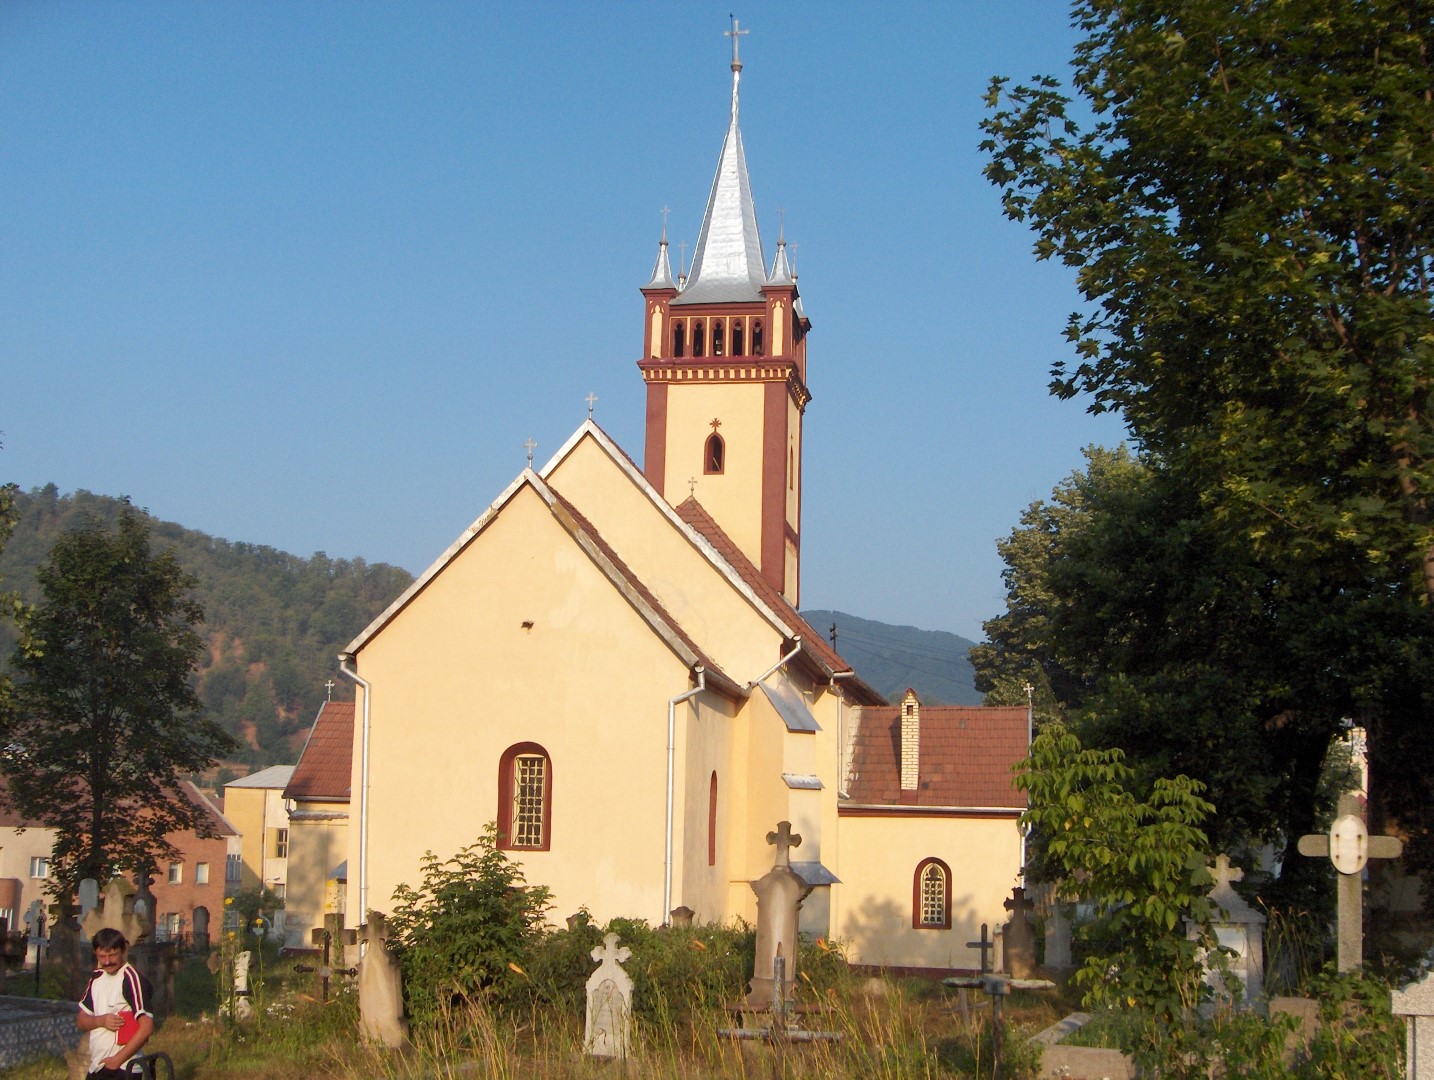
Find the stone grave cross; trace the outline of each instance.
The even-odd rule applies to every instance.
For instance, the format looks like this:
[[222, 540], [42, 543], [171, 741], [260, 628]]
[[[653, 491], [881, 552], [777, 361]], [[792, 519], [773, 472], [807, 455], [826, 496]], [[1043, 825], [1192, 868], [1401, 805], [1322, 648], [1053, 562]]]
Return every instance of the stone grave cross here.
[[1360, 810], [1360, 800], [1355, 793], [1345, 793], [1339, 800], [1337, 817], [1327, 834], [1308, 834], [1299, 838], [1297, 847], [1301, 854], [1311, 857], [1328, 857], [1339, 873], [1337, 902], [1338, 969], [1341, 973], [1356, 970], [1362, 965], [1362, 872], [1370, 858], [1397, 858], [1402, 852], [1402, 841], [1392, 836], [1370, 836]]
[[1026, 896], [1024, 886], [1016, 885], [1012, 891], [1012, 896], [1003, 901], [1003, 907], [1012, 913], [1004, 931], [1004, 968], [1008, 974], [1018, 979], [1032, 978], [1036, 973], [1034, 927], [1029, 915], [1036, 905]]
[[778, 823], [778, 828], [766, 835], [766, 842], [776, 847], [776, 858], [773, 866], [790, 867], [790, 849], [801, 845], [803, 837], [792, 832], [790, 822], [784, 820]]
[[630, 1039], [629, 1033], [633, 982], [620, 965], [631, 957], [631, 949], [620, 945], [617, 933], [606, 933], [603, 945], [594, 948], [589, 955], [600, 964], [586, 982], [587, 1004], [584, 1046], [585, 1052], [594, 1056], [626, 1060]]

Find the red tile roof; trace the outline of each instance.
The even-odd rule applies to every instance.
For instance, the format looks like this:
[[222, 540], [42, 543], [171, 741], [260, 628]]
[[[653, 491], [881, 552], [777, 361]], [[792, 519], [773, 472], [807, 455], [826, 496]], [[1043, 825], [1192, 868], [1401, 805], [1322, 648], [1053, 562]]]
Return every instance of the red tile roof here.
[[1013, 786], [1012, 766], [1026, 756], [1027, 714], [1025, 707], [920, 706], [920, 759], [917, 791], [902, 793], [900, 781], [901, 706], [861, 707], [853, 748], [852, 775], [848, 788], [851, 803], [869, 805], [911, 805], [929, 807], [996, 807], [1025, 809], [1026, 795]]
[[[797, 611], [774, 585], [768, 581], [695, 498], [690, 497], [674, 509], [682, 519], [705, 538], [730, 565], [754, 593], [801, 637], [804, 650], [831, 672], [851, 671], [852, 667], [835, 650]], [[842, 680], [842, 685], [855, 700], [874, 704], [884, 702], [884, 698], [858, 677]]]
[[189, 781], [181, 781], [180, 788], [185, 796], [205, 812], [205, 824], [196, 831], [220, 838], [238, 835], [236, 831], [223, 815], [211, 799]]
[[346, 801], [350, 799], [355, 709], [355, 703], [329, 701], [322, 706], [294, 771], [283, 793], [283, 798], [334, 801]]

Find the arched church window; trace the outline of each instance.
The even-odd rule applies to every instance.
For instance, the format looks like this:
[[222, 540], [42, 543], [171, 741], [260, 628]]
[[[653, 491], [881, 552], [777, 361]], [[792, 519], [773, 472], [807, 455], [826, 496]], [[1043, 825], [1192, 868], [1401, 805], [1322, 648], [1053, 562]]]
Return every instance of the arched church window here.
[[914, 876], [912, 926], [919, 929], [949, 929], [951, 925], [951, 873], [949, 868], [942, 860], [932, 857], [924, 860], [917, 866]]
[[789, 486], [789, 490], [794, 490], [795, 467], [794, 448], [789, 446], [789, 469], [788, 474]]
[[725, 466], [725, 442], [715, 430], [706, 441], [704, 452], [704, 473], [710, 475], [723, 473]]
[[672, 355], [677, 358], [682, 358], [685, 354], [685, 327], [683, 322], [678, 321], [673, 324], [672, 332], [673, 350]]
[[746, 355], [744, 351], [744, 331], [743, 322], [740, 320], [733, 320], [731, 334], [731, 355], [736, 356], [741, 356]]
[[499, 769], [498, 846], [502, 849], [549, 850], [551, 846], [551, 822], [553, 770], [550, 756], [543, 747], [535, 743], [518, 743], [508, 748], [501, 757]]
[[712, 329], [711, 333], [712, 341], [712, 353], [715, 357], [724, 355], [724, 321], [721, 319], [714, 319], [712, 325]]
[[762, 322], [754, 319], [751, 330], [752, 344], [752, 355], [757, 356], [764, 356], [764, 335]]
[[708, 867], [715, 866], [716, 862], [717, 843], [716, 839], [717, 825], [718, 785], [717, 773], [713, 771], [710, 777], [708, 819]]
[[692, 356], [701, 357], [705, 355], [704, 325], [706, 320], [694, 319], [692, 323]]

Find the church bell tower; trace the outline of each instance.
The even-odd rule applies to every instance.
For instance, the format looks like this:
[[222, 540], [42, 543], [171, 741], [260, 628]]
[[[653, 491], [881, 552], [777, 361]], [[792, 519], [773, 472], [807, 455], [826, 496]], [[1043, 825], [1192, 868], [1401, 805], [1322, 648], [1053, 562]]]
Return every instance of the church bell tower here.
[[783, 237], [768, 271], [763, 254], [738, 122], [739, 36], [745, 33], [732, 21], [732, 91], [730, 120], [689, 272], [673, 279], [665, 227], [652, 277], [642, 289], [645, 305], [643, 357], [638, 363], [647, 387], [644, 474], [674, 507], [692, 497], [714, 519], [771, 584], [795, 607], [799, 598], [802, 420], [810, 395], [806, 385], [806, 336], [811, 324], [804, 314]]

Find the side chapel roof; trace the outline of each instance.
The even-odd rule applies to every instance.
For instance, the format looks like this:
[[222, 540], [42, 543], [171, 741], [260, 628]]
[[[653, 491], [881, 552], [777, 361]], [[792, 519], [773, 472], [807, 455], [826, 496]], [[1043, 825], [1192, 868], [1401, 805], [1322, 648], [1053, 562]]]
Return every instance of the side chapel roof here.
[[355, 703], [327, 701], [321, 706], [297, 764], [282, 796], [287, 799], [303, 799], [341, 802], [350, 800]]
[[904, 798], [901, 788], [901, 705], [861, 707], [854, 739], [848, 793], [851, 804], [956, 808], [1006, 808], [1023, 811], [1027, 804], [1025, 794], [1014, 786], [1012, 767], [1027, 755], [1028, 715], [1025, 707], [943, 706], [920, 705], [918, 789]]

